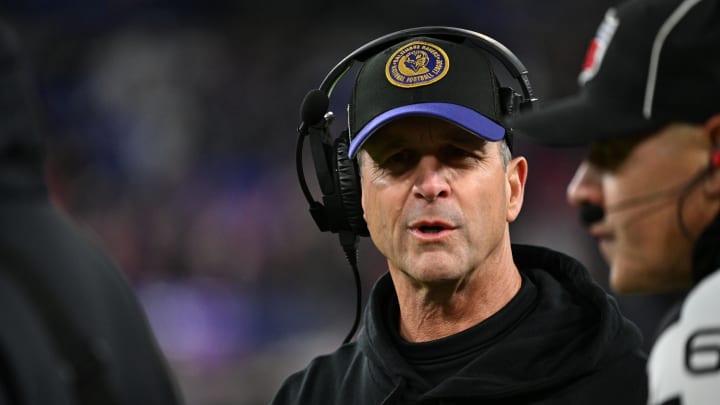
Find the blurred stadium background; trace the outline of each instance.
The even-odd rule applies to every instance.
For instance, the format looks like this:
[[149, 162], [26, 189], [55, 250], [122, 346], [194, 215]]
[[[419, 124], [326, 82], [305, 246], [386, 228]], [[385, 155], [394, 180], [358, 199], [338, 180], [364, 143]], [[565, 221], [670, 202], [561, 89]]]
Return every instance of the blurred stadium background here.
[[[3, 0], [0, 16], [16, 26], [36, 69], [45, 112], [49, 154], [48, 179], [54, 201], [105, 245], [135, 288], [190, 405], [266, 404], [284, 378], [314, 356], [337, 348], [351, 325], [354, 312], [353, 278], [335, 236], [316, 231], [296, 180], [294, 152], [301, 100], [341, 58], [364, 43], [395, 30], [424, 25], [452, 25], [488, 34], [512, 49], [526, 65], [537, 95], [545, 101], [573, 93], [585, 49], [611, 0], [567, 0], [544, 2], [525, 0], [419, 0], [344, 2], [309, 0], [292, 4], [272, 1], [107, 0]], [[519, 137], [515, 152], [529, 157], [530, 173], [524, 211], [511, 230], [515, 242], [542, 244], [573, 255], [588, 265], [600, 284], [606, 286], [607, 269], [565, 200], [565, 187], [584, 151], [546, 149]], [[671, 297], [617, 297], [622, 308], [651, 340], [655, 324]], [[360, 265], [365, 295], [386, 265], [367, 239], [361, 242]], [[333, 99], [333, 109], [343, 111], [345, 100]]]

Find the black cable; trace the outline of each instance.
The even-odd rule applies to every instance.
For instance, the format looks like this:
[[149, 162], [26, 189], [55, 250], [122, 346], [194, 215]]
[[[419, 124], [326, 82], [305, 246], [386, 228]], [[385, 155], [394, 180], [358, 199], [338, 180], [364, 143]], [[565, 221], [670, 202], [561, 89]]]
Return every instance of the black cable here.
[[703, 180], [713, 172], [714, 166], [711, 165], [704, 169], [697, 175], [683, 188], [677, 205], [676, 216], [679, 227], [684, 237], [693, 243], [695, 239], [684, 222], [683, 217], [683, 208], [687, 199], [692, 191], [696, 186], [700, 185]]
[[339, 235], [341, 245], [348, 261], [351, 266], [354, 278], [356, 290], [356, 299], [355, 318], [352, 326], [349, 332], [343, 341], [343, 344], [350, 342], [357, 331], [361, 319], [362, 297], [362, 287], [358, 265], [358, 236], [351, 232], [341, 231]]
[[703, 170], [688, 181], [663, 190], [646, 195], [643, 195], [622, 201], [612, 206], [606, 208], [590, 203], [582, 203], [579, 210], [580, 219], [583, 225], [588, 226], [603, 219], [607, 212], [616, 212], [655, 202], [660, 199], [679, 195], [679, 201], [676, 214], [677, 220], [680, 228], [685, 237], [691, 240], [693, 239], [683, 221], [682, 214], [682, 209], [689, 194], [706, 176], [712, 172], [713, 168], [712, 166]]
[[296, 170], [298, 175], [298, 179], [303, 193], [307, 201], [312, 205], [317, 203], [313, 198], [310, 192], [306, 182], [304, 174], [302, 154], [303, 152], [303, 144], [305, 136], [302, 130], [298, 129], [298, 136], [296, 146]]
[[[357, 330], [360, 322], [362, 309], [362, 287], [358, 265], [358, 237], [355, 233], [346, 231], [340, 231], [339, 236], [340, 242], [346, 257], [351, 267], [353, 274], [356, 290], [356, 299], [355, 318], [352, 326], [349, 332], [343, 341], [343, 345], [351, 341]], [[313, 199], [312, 195], [309, 190], [304, 174], [302, 154], [305, 135], [303, 130], [299, 128], [296, 149], [296, 169], [300, 186], [304, 195], [310, 206], [311, 215], [315, 209], [323, 206]]]

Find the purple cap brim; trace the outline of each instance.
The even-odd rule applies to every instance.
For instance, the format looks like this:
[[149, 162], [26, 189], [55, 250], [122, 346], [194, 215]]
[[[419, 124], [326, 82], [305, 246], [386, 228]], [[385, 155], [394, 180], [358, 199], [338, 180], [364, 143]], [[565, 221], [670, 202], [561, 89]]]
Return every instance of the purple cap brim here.
[[407, 105], [388, 110], [373, 119], [358, 132], [351, 140], [348, 155], [352, 160], [366, 140], [375, 132], [383, 126], [391, 121], [401, 117], [412, 116], [427, 116], [439, 118], [452, 123], [482, 138], [492, 141], [498, 141], [503, 139], [506, 131], [504, 127], [474, 110], [463, 106], [447, 103], [421, 103], [417, 104]]

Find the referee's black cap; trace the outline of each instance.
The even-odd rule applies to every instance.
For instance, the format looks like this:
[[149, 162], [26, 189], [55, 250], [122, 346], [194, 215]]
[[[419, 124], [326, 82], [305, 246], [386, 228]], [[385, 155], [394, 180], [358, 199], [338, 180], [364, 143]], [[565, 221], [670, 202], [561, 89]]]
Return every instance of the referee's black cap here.
[[507, 124], [516, 132], [550, 146], [580, 146], [604, 139], [649, 134], [672, 122], [696, 123], [701, 124], [720, 110], [720, 0], [627, 0], [608, 10], [589, 47], [578, 80], [581, 88], [576, 95], [544, 104], [538, 109], [511, 117]]

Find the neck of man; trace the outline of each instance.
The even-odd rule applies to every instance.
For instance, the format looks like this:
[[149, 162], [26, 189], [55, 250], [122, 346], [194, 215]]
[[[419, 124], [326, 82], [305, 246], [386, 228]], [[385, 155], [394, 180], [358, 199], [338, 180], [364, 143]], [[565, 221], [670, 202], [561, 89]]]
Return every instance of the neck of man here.
[[499, 255], [497, 260], [487, 260], [479, 267], [468, 273], [466, 277], [429, 283], [420, 283], [409, 279], [405, 274], [391, 270], [398, 298], [400, 310], [399, 330], [401, 337], [410, 342], [425, 342], [442, 338], [458, 333], [480, 323], [502, 309], [518, 292], [521, 286], [521, 276], [512, 259], [509, 242], [506, 249]]

